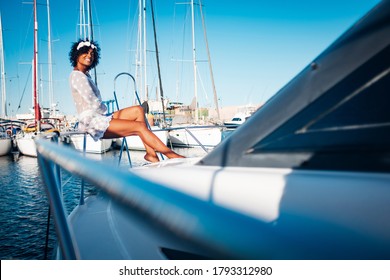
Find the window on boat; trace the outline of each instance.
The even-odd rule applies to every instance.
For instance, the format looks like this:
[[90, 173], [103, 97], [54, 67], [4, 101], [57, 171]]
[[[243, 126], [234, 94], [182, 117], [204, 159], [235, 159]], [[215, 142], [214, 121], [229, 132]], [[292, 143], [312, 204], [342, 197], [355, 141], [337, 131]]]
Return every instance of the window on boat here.
[[327, 166], [338, 169], [358, 169], [379, 171], [384, 170], [390, 170], [390, 96], [389, 92], [390, 86], [390, 70], [389, 66], [390, 48], [388, 47], [364, 65], [356, 70], [301, 111], [269, 135], [257, 143], [251, 150], [251, 154], [274, 153], [307, 153], [312, 156], [308, 159], [296, 162], [291, 167], [319, 168]]

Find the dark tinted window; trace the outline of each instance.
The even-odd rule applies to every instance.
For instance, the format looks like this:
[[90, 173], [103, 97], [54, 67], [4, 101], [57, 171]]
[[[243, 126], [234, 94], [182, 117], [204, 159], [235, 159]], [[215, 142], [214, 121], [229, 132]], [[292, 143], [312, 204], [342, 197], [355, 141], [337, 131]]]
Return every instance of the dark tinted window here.
[[[345, 79], [315, 101], [268, 136], [261, 140], [253, 147], [252, 154], [271, 153], [312, 153], [312, 158], [293, 167], [317, 168], [346, 169], [383, 170], [390, 170], [389, 154], [390, 150], [390, 58], [389, 46], [363, 66], [355, 71]], [[339, 162], [343, 162], [341, 167], [337, 167]]]

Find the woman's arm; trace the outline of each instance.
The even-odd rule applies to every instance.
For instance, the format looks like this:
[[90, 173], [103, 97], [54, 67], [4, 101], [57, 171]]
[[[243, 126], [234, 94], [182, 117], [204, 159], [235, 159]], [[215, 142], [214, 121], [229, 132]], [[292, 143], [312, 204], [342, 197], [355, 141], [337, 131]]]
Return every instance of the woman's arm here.
[[101, 97], [99, 92], [97, 88], [89, 80], [87, 76], [81, 72], [73, 71], [71, 78], [71, 82], [72, 91], [75, 101], [77, 107], [78, 107], [79, 111], [92, 110], [99, 113], [103, 114], [107, 112], [107, 108], [101, 101]]

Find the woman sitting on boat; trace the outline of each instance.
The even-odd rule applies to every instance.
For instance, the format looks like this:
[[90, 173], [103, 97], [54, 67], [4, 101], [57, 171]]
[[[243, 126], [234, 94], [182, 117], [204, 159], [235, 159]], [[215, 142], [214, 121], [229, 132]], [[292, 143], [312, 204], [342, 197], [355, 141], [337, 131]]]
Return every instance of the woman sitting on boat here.
[[97, 43], [93, 41], [78, 40], [80, 41], [73, 43], [69, 54], [69, 58], [72, 66], [74, 67], [69, 79], [71, 90], [79, 118], [79, 129], [86, 132], [92, 136], [95, 141], [102, 138], [110, 139], [135, 135], [140, 137], [145, 147], [146, 151], [145, 160], [152, 162], [159, 162], [156, 152], [160, 152], [169, 158], [184, 158], [170, 149], [156, 136], [148, 129], [145, 120], [145, 115], [142, 106], [132, 106], [117, 111], [112, 114], [107, 114], [108, 110], [106, 106], [102, 103], [100, 92], [89, 74], [89, 70], [97, 66], [100, 58], [100, 49]]

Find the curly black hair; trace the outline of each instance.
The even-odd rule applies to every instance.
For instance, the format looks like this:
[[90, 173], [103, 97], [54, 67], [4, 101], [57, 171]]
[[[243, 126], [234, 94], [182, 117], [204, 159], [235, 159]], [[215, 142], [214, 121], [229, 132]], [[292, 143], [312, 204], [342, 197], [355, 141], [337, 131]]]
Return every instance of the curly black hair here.
[[[100, 48], [97, 42], [90, 40], [92, 41], [80, 39], [76, 42], [72, 43], [71, 49], [69, 53], [69, 59], [72, 66], [74, 67], [77, 65], [77, 61], [78, 57], [82, 54], [88, 53], [89, 49], [93, 49], [94, 54], [94, 58], [93, 62], [88, 70], [89, 70], [97, 66], [99, 62], [100, 56]], [[78, 50], [77, 48], [81, 42], [91, 43], [88, 45], [81, 46]], [[95, 48], [90, 47], [93, 45]]]

